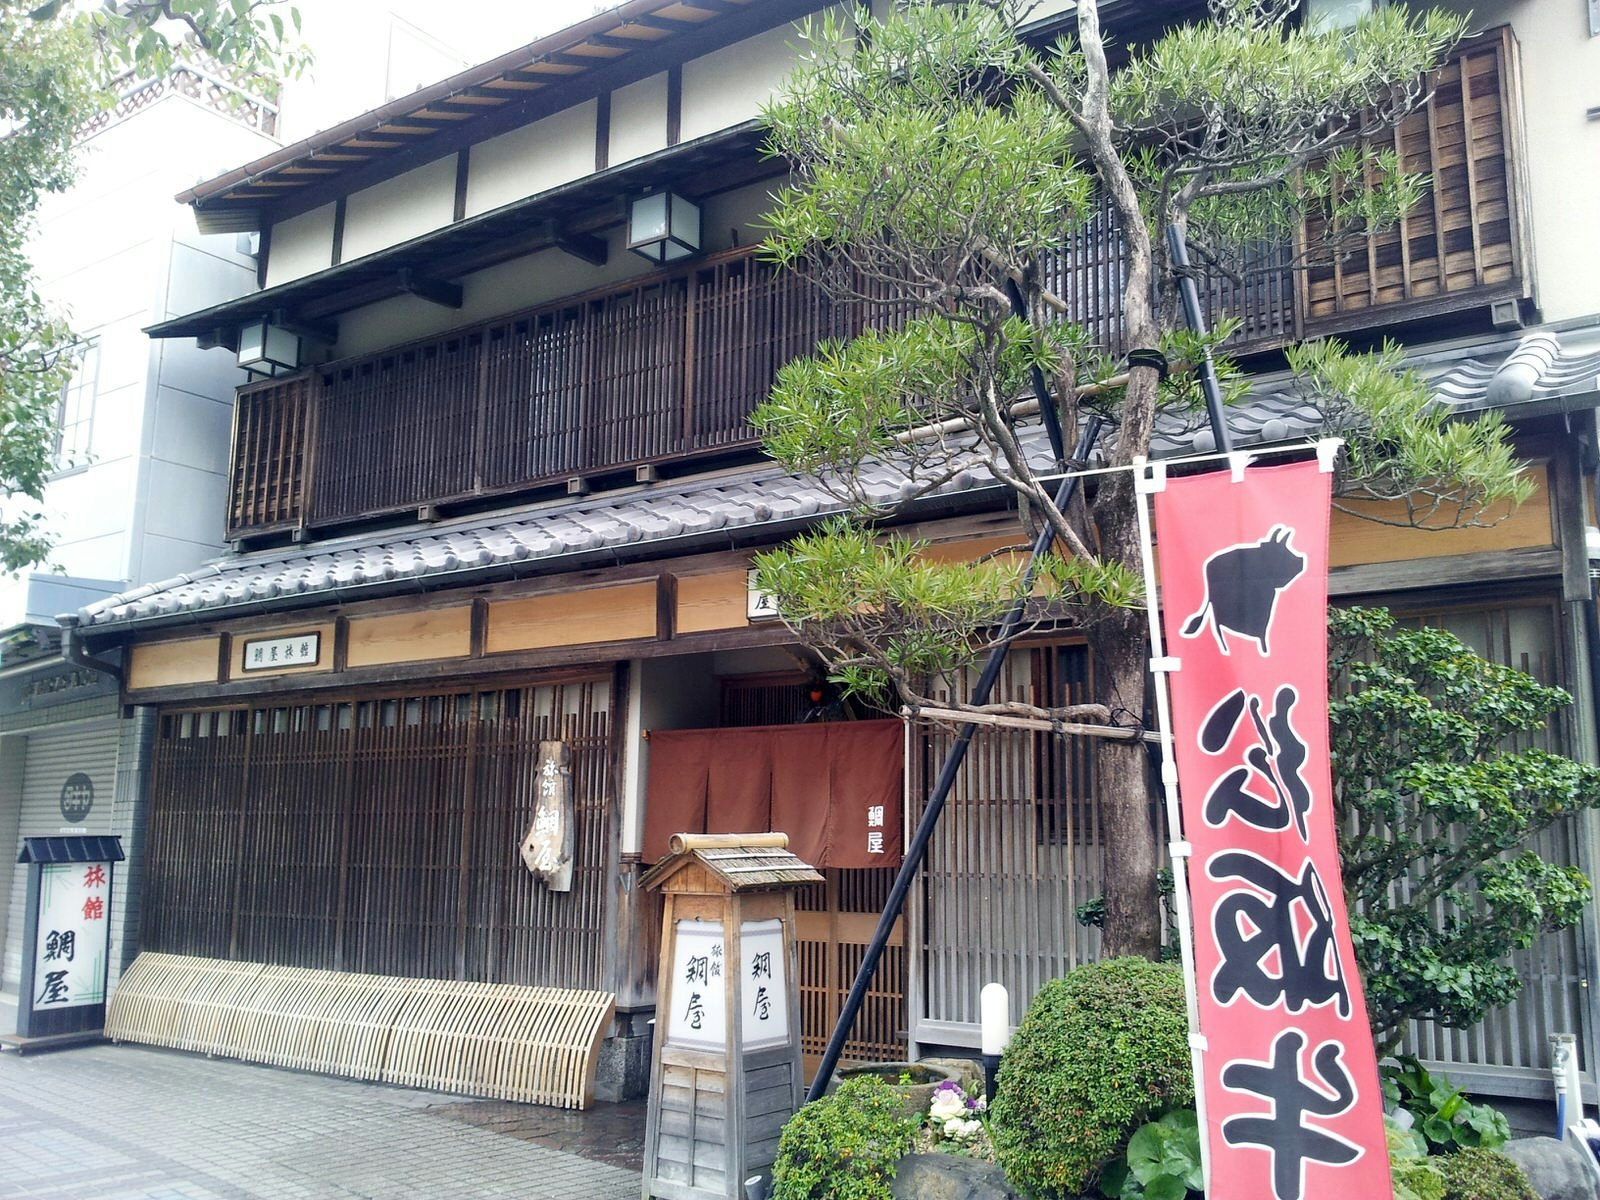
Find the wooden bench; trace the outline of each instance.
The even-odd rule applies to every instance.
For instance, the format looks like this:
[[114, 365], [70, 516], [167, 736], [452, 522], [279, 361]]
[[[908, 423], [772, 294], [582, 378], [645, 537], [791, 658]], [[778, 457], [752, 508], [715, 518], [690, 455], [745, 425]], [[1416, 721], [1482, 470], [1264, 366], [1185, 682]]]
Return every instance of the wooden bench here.
[[587, 990], [369, 975], [145, 952], [123, 974], [108, 1006], [105, 1033], [111, 1038], [379, 1082], [493, 1098], [581, 1109], [592, 1105], [599, 1049], [614, 1014], [614, 994]]

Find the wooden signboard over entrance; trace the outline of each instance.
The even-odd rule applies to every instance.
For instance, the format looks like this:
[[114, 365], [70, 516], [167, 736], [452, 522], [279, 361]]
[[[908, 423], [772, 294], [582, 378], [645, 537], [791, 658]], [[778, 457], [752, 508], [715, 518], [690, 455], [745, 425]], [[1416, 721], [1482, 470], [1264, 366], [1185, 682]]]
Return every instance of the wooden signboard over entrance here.
[[571, 891], [574, 863], [574, 799], [570, 747], [563, 741], [542, 741], [536, 771], [536, 801], [532, 823], [522, 841], [520, 851], [525, 865], [553, 891]]

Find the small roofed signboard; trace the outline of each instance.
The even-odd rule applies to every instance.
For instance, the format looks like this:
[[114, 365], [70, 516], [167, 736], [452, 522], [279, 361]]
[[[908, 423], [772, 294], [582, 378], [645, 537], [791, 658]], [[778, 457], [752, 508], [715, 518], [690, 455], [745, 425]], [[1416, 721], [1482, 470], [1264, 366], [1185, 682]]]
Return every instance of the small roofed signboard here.
[[25, 838], [18, 862], [28, 865], [23, 958], [20, 982], [17, 1033], [23, 1038], [52, 1038], [98, 1031], [104, 1024], [115, 864], [125, 858], [118, 838], [100, 836]]
[[524, 864], [553, 891], [571, 891], [574, 866], [575, 831], [574, 826], [574, 798], [570, 747], [564, 741], [542, 741], [535, 773], [535, 806], [532, 822], [521, 843], [520, 851]]
[[794, 892], [824, 877], [789, 849], [785, 834], [768, 832], [671, 835], [668, 855], [640, 879], [641, 889], [659, 892], [662, 899], [662, 943], [658, 972], [657, 1013], [643, 1161], [643, 1194], [663, 1200], [745, 1200], [744, 1181], [771, 1170], [783, 1125], [799, 1105], [803, 1087]]

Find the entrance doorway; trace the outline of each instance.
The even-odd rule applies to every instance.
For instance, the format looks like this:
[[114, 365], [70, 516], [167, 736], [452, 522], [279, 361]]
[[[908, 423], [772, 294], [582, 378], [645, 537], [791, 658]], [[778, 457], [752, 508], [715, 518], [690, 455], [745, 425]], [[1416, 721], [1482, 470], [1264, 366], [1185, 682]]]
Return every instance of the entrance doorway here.
[[[801, 890], [796, 896], [804, 1068], [808, 1078], [816, 1069], [871, 938], [896, 874], [893, 868], [825, 869], [826, 881]], [[840, 1061], [849, 1062], [898, 1061], [906, 1055], [906, 954], [903, 917], [897, 923]], [[798, 672], [722, 678], [721, 723], [724, 728], [801, 722], [814, 706], [807, 676]]]

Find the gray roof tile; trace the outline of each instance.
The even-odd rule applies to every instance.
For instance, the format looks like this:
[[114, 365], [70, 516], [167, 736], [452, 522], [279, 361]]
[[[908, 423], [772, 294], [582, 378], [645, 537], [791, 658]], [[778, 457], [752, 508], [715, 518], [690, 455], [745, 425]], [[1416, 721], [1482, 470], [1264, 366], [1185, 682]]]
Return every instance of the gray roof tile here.
[[[440, 586], [515, 563], [549, 562], [631, 546], [663, 556], [674, 552], [674, 542], [721, 533], [750, 543], [786, 532], [780, 527], [842, 507], [817, 482], [765, 464], [713, 475], [637, 487], [623, 492], [552, 502], [425, 527], [332, 540], [307, 551], [270, 550], [231, 556], [186, 575], [138, 587], [88, 606], [75, 615], [80, 626], [101, 629], [195, 613], [214, 615], [271, 607], [273, 599], [373, 590], [407, 577]], [[1420, 355], [1410, 364], [1429, 378], [1440, 400], [1463, 412], [1495, 407], [1511, 409], [1563, 398], [1586, 404], [1600, 403], [1600, 329], [1565, 333], [1536, 330], [1522, 336]], [[1319, 415], [1288, 387], [1286, 377], [1260, 377], [1249, 401], [1228, 411], [1228, 422], [1240, 445], [1271, 443], [1315, 436], [1320, 428]], [[1211, 451], [1215, 443], [1202, 418], [1183, 420], [1166, 417], [1158, 425], [1151, 453], [1164, 457]], [[891, 464], [874, 463], [862, 470], [857, 482], [866, 499], [885, 504], [914, 494], [919, 489]], [[974, 462], [937, 491], [947, 495], [993, 485], [987, 470]]]

